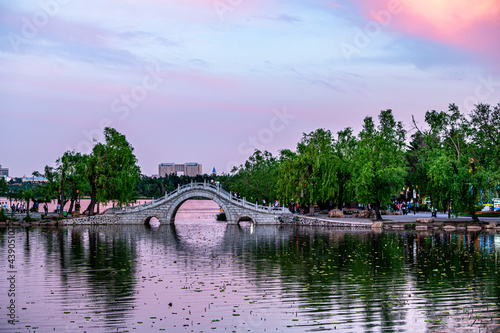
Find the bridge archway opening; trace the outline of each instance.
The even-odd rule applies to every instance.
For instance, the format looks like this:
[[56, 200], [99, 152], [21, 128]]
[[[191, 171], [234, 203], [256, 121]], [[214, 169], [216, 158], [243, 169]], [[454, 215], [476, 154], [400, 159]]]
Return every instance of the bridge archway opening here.
[[248, 216], [241, 216], [237, 218], [237, 223], [241, 225], [242, 224], [246, 224], [250, 223], [251, 224], [255, 224], [255, 220]]
[[189, 221], [193, 221], [206, 220], [215, 221], [218, 214], [223, 212], [219, 204], [210, 198], [206, 198], [194, 197], [183, 201], [174, 208], [171, 219], [172, 219], [172, 222], [179, 223], [189, 223]]
[[144, 224], [148, 226], [149, 227], [156, 228], [160, 226], [161, 224], [159, 219], [154, 216], [149, 216], [151, 217], [146, 218], [144, 222]]

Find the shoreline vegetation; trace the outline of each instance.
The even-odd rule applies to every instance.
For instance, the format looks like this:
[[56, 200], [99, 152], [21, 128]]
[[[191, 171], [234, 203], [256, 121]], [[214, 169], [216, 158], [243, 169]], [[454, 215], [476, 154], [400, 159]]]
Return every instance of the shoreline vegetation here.
[[[475, 224], [488, 213], [478, 212], [500, 195], [500, 103], [495, 106], [479, 104], [466, 115], [454, 103], [445, 111], [426, 111], [424, 124], [419, 124], [414, 120], [410, 127], [395, 119], [391, 109], [381, 111], [377, 122], [371, 117], [365, 117], [361, 130], [356, 135], [349, 126], [335, 134], [323, 128], [304, 134], [294, 150], [282, 149], [276, 157], [269, 152], [256, 149], [246, 162], [233, 168], [229, 173], [216, 176], [205, 175], [194, 177], [170, 175], [158, 179], [141, 175], [134, 149], [124, 135], [109, 127], [104, 129], [104, 142], [96, 142], [91, 152], [87, 155], [72, 151], [65, 152], [52, 166], [46, 166], [43, 172], [33, 171], [33, 177], [42, 177], [46, 183], [20, 184], [0, 178], [0, 195], [8, 198], [9, 206], [12, 199], [24, 202], [31, 209], [33, 203], [41, 205], [55, 199], [61, 207], [69, 206], [67, 212], [60, 208], [57, 218], [63, 220], [65, 212], [68, 216], [100, 214], [98, 203], [112, 203], [116, 207], [128, 206], [137, 201], [160, 197], [191, 181], [219, 182], [224, 189], [247, 201], [265, 205], [284, 205], [292, 211], [314, 216], [315, 211], [371, 209], [375, 220], [382, 221], [384, 211], [400, 211], [402, 206], [411, 211], [447, 212], [449, 218], [467, 213]], [[90, 201], [87, 207], [76, 207], [82, 197], [88, 197]], [[0, 221], [6, 221], [6, 214], [1, 214]], [[30, 222], [30, 209], [25, 219]]]

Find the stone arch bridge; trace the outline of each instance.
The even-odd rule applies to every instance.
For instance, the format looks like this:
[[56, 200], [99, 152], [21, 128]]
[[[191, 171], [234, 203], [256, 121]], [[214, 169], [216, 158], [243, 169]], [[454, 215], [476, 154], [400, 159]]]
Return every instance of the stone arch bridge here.
[[162, 198], [153, 201], [147, 204], [130, 207], [109, 209], [102, 215], [107, 216], [113, 216], [116, 223], [125, 224], [146, 224], [153, 217], [157, 218], [162, 224], [167, 223], [174, 223], [175, 217], [178, 209], [187, 200], [200, 197], [210, 199], [217, 203], [224, 211], [228, 224], [238, 224], [241, 219], [248, 219], [257, 224], [279, 224], [279, 218], [285, 211], [286, 207], [272, 207], [259, 205], [247, 202], [245, 199], [239, 199], [235, 197], [230, 193], [222, 189], [219, 184], [215, 185], [207, 183], [192, 182], [177, 189], [167, 194]]

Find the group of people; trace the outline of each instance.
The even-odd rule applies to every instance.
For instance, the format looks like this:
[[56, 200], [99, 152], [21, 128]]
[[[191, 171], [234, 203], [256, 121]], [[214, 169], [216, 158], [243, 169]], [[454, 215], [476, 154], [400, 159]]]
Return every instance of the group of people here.
[[298, 202], [296, 203], [295, 203], [292, 201], [289, 209], [291, 213], [300, 213], [300, 206]]
[[[9, 208], [8, 202], [0, 202], [0, 210], [13, 215], [18, 214], [22, 214], [26, 213], [27, 207], [25, 203], [13, 203]], [[39, 202], [34, 202], [31, 211], [36, 212], [40, 211], [39, 210]], [[48, 214], [48, 205], [46, 202], [43, 207], [46, 215]]]
[[412, 204], [411, 202], [405, 203], [407, 202], [401, 202], [397, 204], [396, 205], [397, 210], [401, 210], [403, 215], [408, 215], [408, 214], [412, 209]]
[[12, 203], [12, 204], [9, 208], [8, 202], [1, 202], [0, 205], [1, 209], [8, 213], [10, 212], [12, 214], [21, 213], [25, 213], [26, 211], [26, 204], [22, 203], [23, 204], [15, 203], [17, 204]]

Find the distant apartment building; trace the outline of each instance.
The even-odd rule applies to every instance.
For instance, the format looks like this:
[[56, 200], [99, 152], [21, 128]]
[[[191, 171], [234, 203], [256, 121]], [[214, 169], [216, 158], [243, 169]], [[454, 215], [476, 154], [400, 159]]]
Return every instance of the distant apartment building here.
[[7, 168], [2, 168], [1, 164], [0, 166], [0, 177], [8, 177], [9, 175], [9, 169]]
[[198, 175], [202, 175], [202, 165], [193, 161], [192, 163], [179, 164], [171, 163], [163, 163], [159, 164], [159, 174], [158, 172], [159, 177], [164, 177], [167, 175], [175, 174], [179, 176], [185, 176], [194, 177]]

